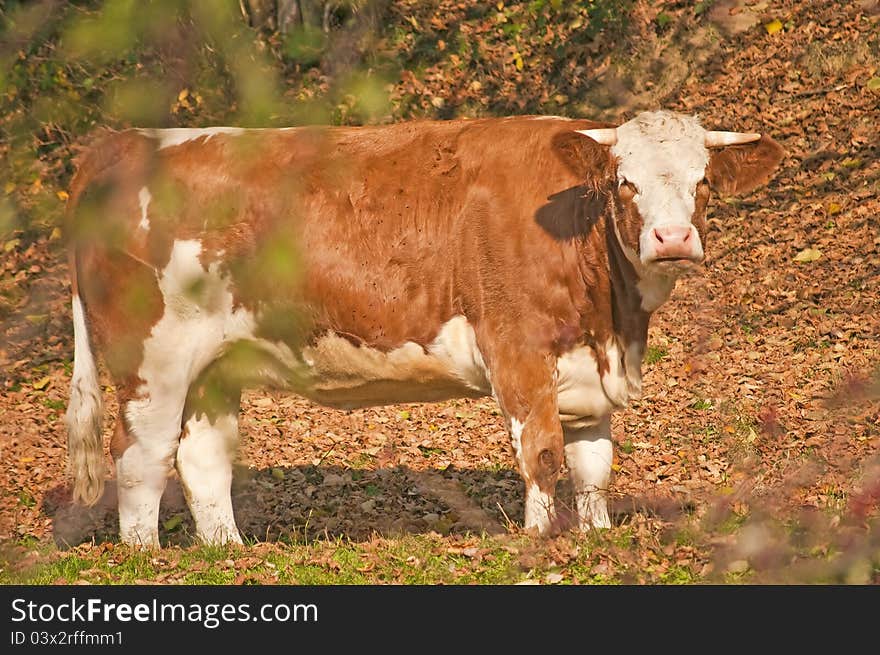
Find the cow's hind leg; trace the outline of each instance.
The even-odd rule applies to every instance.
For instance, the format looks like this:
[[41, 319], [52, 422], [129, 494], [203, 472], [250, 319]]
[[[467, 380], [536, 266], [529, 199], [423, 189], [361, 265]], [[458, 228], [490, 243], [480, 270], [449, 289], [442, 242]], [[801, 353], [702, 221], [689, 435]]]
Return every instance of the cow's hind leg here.
[[611, 473], [613, 450], [611, 438], [610, 417], [606, 416], [597, 425], [578, 428], [563, 426], [565, 441], [565, 455], [576, 500], [579, 529], [584, 530], [592, 528], [607, 528], [611, 526], [607, 505], [607, 491]]
[[180, 422], [185, 397], [181, 394], [178, 402], [172, 396], [157, 398], [146, 395], [133, 398], [124, 392], [120, 392], [120, 413], [110, 448], [116, 463], [120, 538], [125, 544], [159, 547], [158, 520], [160, 501], [173, 466], [180, 433]]
[[238, 418], [240, 402], [240, 388], [226, 383], [215, 367], [211, 367], [191, 386], [184, 411], [182, 434], [177, 454], [177, 468], [188, 504], [196, 524], [196, 533], [199, 540], [206, 543], [242, 543], [234, 518], [231, 497], [232, 465], [239, 441]]

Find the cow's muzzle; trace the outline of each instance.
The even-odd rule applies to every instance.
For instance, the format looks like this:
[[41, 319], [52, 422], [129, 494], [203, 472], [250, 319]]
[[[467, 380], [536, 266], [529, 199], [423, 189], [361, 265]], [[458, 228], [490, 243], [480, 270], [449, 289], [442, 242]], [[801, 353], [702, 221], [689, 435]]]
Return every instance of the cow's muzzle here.
[[642, 259], [644, 263], [649, 264], [669, 262], [685, 264], [702, 262], [704, 254], [699, 234], [693, 225], [670, 224], [658, 226], [651, 229], [643, 246]]

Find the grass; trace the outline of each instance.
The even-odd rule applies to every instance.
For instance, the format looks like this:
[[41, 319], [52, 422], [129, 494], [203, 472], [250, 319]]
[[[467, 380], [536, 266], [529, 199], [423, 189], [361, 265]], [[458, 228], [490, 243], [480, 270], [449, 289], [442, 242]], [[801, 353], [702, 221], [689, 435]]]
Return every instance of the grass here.
[[[21, 568], [9, 560], [1, 565], [0, 584], [24, 584], [28, 585], [69, 584], [85, 581], [100, 584], [138, 584], [149, 581], [183, 584], [230, 584], [234, 583], [323, 585], [328, 584], [500, 584], [517, 582], [526, 575], [514, 557], [515, 550], [489, 539], [476, 540], [473, 547], [450, 547], [438, 536], [412, 536], [367, 543], [356, 543], [341, 539], [294, 544], [264, 544], [241, 547], [194, 546], [186, 548], [170, 547], [157, 551], [141, 550], [113, 544], [85, 544], [66, 552], [43, 546], [31, 551], [39, 554], [39, 563]], [[251, 548], [261, 550], [259, 557], [252, 554]]]
[[668, 355], [668, 350], [664, 347], [660, 346], [648, 345], [644, 358], [645, 364], [652, 365], [660, 361]]
[[[880, 577], [880, 560], [870, 538], [861, 545], [814, 539], [808, 525], [792, 520], [774, 530], [775, 522], [761, 523], [736, 510], [710, 516], [688, 516], [675, 523], [633, 515], [611, 529], [539, 539], [512, 528], [509, 533], [493, 536], [467, 534], [446, 536], [433, 532], [356, 540], [341, 537], [301, 538], [271, 542], [249, 541], [243, 546], [167, 546], [159, 550], [144, 550], [113, 543], [86, 543], [64, 550], [31, 537], [0, 544], [0, 584], [48, 585], [86, 583], [104, 585], [156, 583], [170, 585], [288, 584], [295, 585], [437, 585], [584, 584], [588, 585], [651, 584], [659, 585], [748, 584], [770, 581], [863, 584]], [[728, 546], [743, 539], [757, 549], [750, 554], [730, 550]], [[767, 568], [775, 553], [789, 553], [783, 559]]]
[[20, 541], [15, 548], [0, 549], [0, 584], [37, 585], [87, 583], [98, 584], [141, 584], [148, 582], [191, 585], [244, 584], [350, 585], [381, 584], [429, 585], [444, 584], [622, 584], [637, 576], [657, 584], [688, 584], [700, 581], [688, 567], [675, 564], [671, 559], [651, 560], [658, 573], [608, 563], [596, 570], [596, 565], [606, 562], [606, 549], [635, 549], [633, 532], [624, 526], [610, 531], [560, 537], [547, 541], [516, 533], [490, 537], [465, 536], [445, 537], [432, 533], [356, 542], [341, 538], [292, 543], [254, 543], [241, 546], [170, 546], [153, 552], [115, 544], [83, 544], [66, 551], [42, 544]]

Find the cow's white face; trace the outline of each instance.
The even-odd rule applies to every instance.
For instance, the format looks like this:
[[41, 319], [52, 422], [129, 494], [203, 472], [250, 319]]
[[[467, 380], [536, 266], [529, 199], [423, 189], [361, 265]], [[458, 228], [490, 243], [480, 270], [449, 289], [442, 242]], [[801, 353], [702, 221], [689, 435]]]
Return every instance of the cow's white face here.
[[703, 223], [709, 186], [704, 180], [710, 153], [705, 145], [705, 131], [695, 118], [666, 112], [645, 112], [617, 128], [617, 141], [611, 148], [611, 153], [618, 160], [617, 177], [619, 208], [617, 225], [621, 241], [629, 257], [647, 267], [666, 270], [701, 261], [704, 256], [702, 241]]
[[[617, 128], [598, 128], [578, 131], [602, 145], [608, 146], [616, 167], [616, 187], [614, 197], [614, 228], [621, 246], [643, 280], [649, 278], [669, 281], [690, 264], [702, 261], [706, 210], [709, 198], [709, 177], [717, 188], [733, 192], [750, 190], [766, 179], [782, 158], [782, 149], [771, 140], [762, 141], [755, 147], [719, 157], [717, 152], [710, 154], [709, 148], [753, 143], [761, 139], [761, 134], [751, 133], [706, 131], [696, 117], [665, 111], [642, 113]], [[667, 290], [672, 288], [665, 282], [659, 286]]]

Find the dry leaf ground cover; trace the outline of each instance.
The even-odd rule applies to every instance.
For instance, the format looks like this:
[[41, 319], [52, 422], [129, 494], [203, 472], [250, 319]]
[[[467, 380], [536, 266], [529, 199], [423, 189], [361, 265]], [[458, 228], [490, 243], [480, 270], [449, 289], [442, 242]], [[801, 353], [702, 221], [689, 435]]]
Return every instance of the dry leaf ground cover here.
[[[645, 399], [613, 418], [615, 527], [608, 532], [537, 539], [521, 533], [523, 489], [497, 409], [490, 400], [385, 407], [344, 412], [318, 407], [294, 396], [252, 390], [244, 395], [241, 426], [243, 436], [233, 495], [237, 520], [249, 542], [244, 548], [203, 548], [191, 544], [192, 523], [174, 479], [163, 501], [161, 535], [168, 547], [152, 554], [115, 545], [115, 500], [112, 480], [96, 508], [69, 505], [63, 420], [73, 350], [65, 262], [59, 233], [51, 229], [34, 239], [9, 238], [0, 254], [0, 281], [7, 304], [0, 344], [0, 526], [2, 581], [113, 583], [517, 583], [880, 582], [880, 164], [877, 127], [880, 122], [880, 14], [875, 3], [788, 2], [714, 4], [724, 19], [701, 60], [695, 47], [675, 88], [656, 97], [672, 109], [699, 113], [714, 127], [767, 132], [784, 145], [788, 154], [772, 183], [742, 200], [716, 199], [710, 213], [706, 264], [700, 274], [684, 279], [652, 322], [644, 370]], [[399, 98], [455, 97], [442, 86], [480, 97], [515, 97], [518, 84], [490, 91], [441, 75], [448, 58], [402, 79], [391, 93]], [[435, 3], [441, 29], [462, 3]], [[643, 25], [658, 25], [658, 10], [637, 3]], [[106, 393], [108, 431], [115, 413], [112, 393]], [[570, 87], [545, 102], [566, 105]], [[732, 19], [745, 10], [755, 18], [738, 25]], [[570, 501], [566, 480], [560, 481], [561, 498]], [[666, 3], [673, 16], [687, 3]], [[645, 89], [631, 89], [626, 97], [634, 102]], [[504, 64], [519, 72], [515, 57]]]

